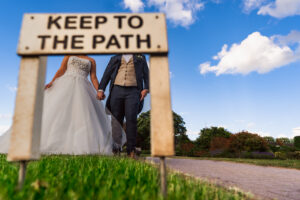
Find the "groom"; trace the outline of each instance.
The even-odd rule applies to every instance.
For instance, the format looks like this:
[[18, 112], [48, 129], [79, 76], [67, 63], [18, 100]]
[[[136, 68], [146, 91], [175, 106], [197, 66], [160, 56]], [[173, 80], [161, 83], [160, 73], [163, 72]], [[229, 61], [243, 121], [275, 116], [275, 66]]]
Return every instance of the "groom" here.
[[[100, 101], [105, 99], [104, 91], [110, 81], [110, 85], [109, 96], [106, 103], [107, 108], [122, 126], [125, 116], [126, 120], [127, 153], [132, 159], [136, 156], [135, 152], [137, 132], [137, 116], [141, 111], [143, 107], [144, 99], [149, 91], [149, 71], [146, 60], [144, 55], [138, 54], [122, 54], [111, 57], [99, 85], [97, 97]], [[114, 153], [120, 153], [121, 139], [119, 138], [113, 138], [120, 143], [118, 147], [114, 146], [113, 149]], [[121, 138], [121, 135], [117, 136]]]

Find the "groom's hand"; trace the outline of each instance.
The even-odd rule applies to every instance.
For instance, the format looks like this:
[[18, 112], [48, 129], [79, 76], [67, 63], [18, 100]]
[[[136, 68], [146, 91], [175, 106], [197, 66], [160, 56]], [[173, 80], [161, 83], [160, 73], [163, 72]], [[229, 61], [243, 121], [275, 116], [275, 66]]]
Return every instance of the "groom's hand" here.
[[98, 91], [97, 94], [97, 99], [100, 100], [104, 100], [105, 99], [105, 95], [103, 91]]
[[141, 91], [141, 96], [140, 101], [142, 101], [147, 95], [149, 91], [146, 89], [145, 89]]

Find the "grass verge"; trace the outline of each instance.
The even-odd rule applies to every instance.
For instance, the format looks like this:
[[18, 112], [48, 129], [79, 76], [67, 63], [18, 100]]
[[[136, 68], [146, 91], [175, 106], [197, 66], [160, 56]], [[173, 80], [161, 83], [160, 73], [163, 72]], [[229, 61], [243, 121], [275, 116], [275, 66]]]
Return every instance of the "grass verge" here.
[[[47, 156], [38, 161], [30, 162], [27, 169], [27, 175], [23, 189], [19, 191], [16, 190], [18, 171], [18, 163], [7, 163], [5, 155], [0, 155], [0, 200], [13, 199], [74, 199], [137, 199], [141, 200], [146, 199], [162, 199], [159, 190], [159, 178], [158, 169], [150, 164], [125, 158], [90, 156]], [[180, 175], [181, 174], [170, 173], [168, 177], [168, 199], [207, 199], [205, 200], [214, 199], [230, 200], [251, 199], [239, 191], [228, 190], [202, 181]]]
[[289, 168], [300, 169], [300, 160], [295, 160], [289, 159], [285, 160], [273, 159], [256, 159], [238, 158], [222, 158], [204, 157], [187, 157], [186, 157], [177, 156], [172, 158], [176, 158], [193, 159], [208, 160], [223, 161], [227, 161], [241, 163], [251, 164], [263, 166], [267, 166], [280, 167]]

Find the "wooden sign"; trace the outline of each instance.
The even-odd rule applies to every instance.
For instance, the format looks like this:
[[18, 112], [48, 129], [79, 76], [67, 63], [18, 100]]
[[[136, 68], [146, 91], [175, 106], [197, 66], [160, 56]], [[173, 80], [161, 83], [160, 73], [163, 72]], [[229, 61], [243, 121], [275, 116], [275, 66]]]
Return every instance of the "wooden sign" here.
[[115, 14], [100, 14], [26, 14], [24, 15], [17, 53], [22, 56], [20, 70], [17, 96], [9, 150], [7, 159], [10, 161], [18, 161], [21, 163], [19, 177], [19, 187], [21, 188], [24, 182], [26, 170], [26, 162], [30, 160], [39, 159], [40, 155], [41, 122], [43, 110], [43, 95], [46, 67], [46, 57], [40, 55], [71, 54], [107, 54], [130, 53], [147, 53], [151, 54], [150, 61], [151, 121], [151, 155], [160, 157], [161, 163], [161, 190], [164, 197], [166, 197], [166, 175], [165, 156], [174, 156], [174, 141], [173, 120], [171, 104], [170, 89], [168, 54], [168, 48], [165, 15], [160, 13], [136, 14], [127, 14], [123, 13]]
[[165, 14], [159, 13], [129, 14], [122, 13], [118, 14], [25, 14], [23, 18], [23, 22], [19, 41], [18, 54], [23, 56], [28, 55], [71, 54], [105, 54], [128, 53], [167, 53], [168, 49]]
[[46, 59], [40, 55], [69, 54], [103, 54], [126, 53], [150, 53], [150, 59], [151, 122], [151, 146], [152, 156], [158, 156], [162, 157], [174, 155], [174, 137], [170, 90], [168, 58], [168, 48], [165, 15], [160, 13], [136, 14], [100, 14], [24, 14], [23, 23], [19, 41], [18, 54], [22, 56], [19, 79], [19, 83], [12, 131], [10, 148], [8, 156], [8, 160], [13, 161], [25, 161], [39, 158], [40, 152], [41, 121], [43, 106], [43, 93], [46, 65]]

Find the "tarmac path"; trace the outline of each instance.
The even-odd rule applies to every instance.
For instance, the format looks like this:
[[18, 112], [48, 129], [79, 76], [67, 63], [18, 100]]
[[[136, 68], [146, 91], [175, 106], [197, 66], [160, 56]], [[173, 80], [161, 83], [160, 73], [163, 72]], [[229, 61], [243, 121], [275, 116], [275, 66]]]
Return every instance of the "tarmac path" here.
[[[256, 165], [222, 161], [187, 159], [167, 158], [166, 161], [168, 168], [199, 178], [207, 180], [226, 187], [235, 187], [239, 188], [243, 191], [252, 193], [259, 199], [297, 200], [300, 200], [300, 170], [284, 168], [259, 166]], [[148, 157], [147, 161], [153, 161], [153, 158]], [[158, 159], [154, 159], [155, 162], [158, 162]]]

